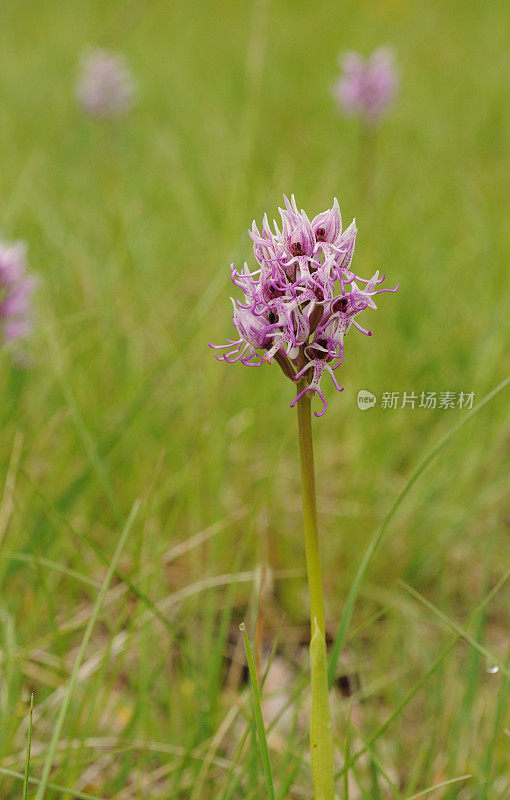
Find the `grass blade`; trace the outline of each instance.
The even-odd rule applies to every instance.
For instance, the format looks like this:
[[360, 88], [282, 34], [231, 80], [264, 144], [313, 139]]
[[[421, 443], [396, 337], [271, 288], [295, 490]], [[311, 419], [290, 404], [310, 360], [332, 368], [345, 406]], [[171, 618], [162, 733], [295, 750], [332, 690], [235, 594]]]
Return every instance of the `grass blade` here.
[[405, 799], [407, 800], [417, 800], [422, 797], [436, 790], [450, 785], [462, 781], [467, 780], [473, 777], [472, 774], [467, 774], [460, 776], [444, 781], [421, 791]]
[[510, 673], [506, 667], [500, 662], [482, 645], [473, 638], [469, 633], [443, 612], [435, 606], [421, 594], [409, 585], [400, 579], [399, 584], [417, 600], [430, 610], [443, 622], [456, 633], [458, 637], [462, 639], [467, 643], [482, 656], [486, 658], [489, 664], [497, 666], [506, 678], [510, 678]]
[[350, 795], [349, 786], [349, 773], [350, 751], [350, 733], [352, 705], [352, 700], [349, 704], [349, 709], [347, 719], [345, 738], [344, 757], [344, 761], [345, 769], [343, 777], [344, 793], [344, 800], [349, 800]]
[[[51, 524], [55, 524], [52, 516], [68, 531], [88, 548], [92, 550], [99, 560], [107, 567], [110, 563], [107, 556], [103, 552], [100, 547], [96, 544], [84, 534], [75, 529], [67, 519], [57, 509], [53, 508], [28, 474], [21, 470], [20, 472], [34, 490], [35, 493], [44, 505], [45, 509], [44, 513], [46, 517]], [[128, 575], [116, 568], [114, 572], [116, 578], [127, 586], [130, 591], [141, 601], [176, 638], [178, 637], [178, 632], [169, 619], [165, 617], [156, 605], [140, 587], [131, 580]]]
[[366, 550], [351, 587], [337, 633], [331, 650], [328, 673], [329, 686], [332, 686], [335, 678], [338, 661], [343, 647], [359, 590], [367, 568], [384, 535], [389, 523], [414, 484], [425, 470], [428, 465], [452, 437], [476, 414], [484, 407], [510, 383], [510, 375], [484, 397], [473, 409], [446, 433], [426, 455], [416, 468], [404, 488], [394, 501], [386, 516], [370, 542]]
[[269, 800], [275, 800], [275, 794], [267, 741], [262, 712], [260, 694], [252, 650], [247, 634], [245, 624], [241, 623], [240, 630], [242, 631], [250, 676], [251, 683], [254, 714], [260, 752], [262, 761]]
[[[78, 791], [74, 789], [72, 790], [64, 786], [50, 782], [46, 782], [46, 788], [56, 791], [60, 793], [73, 796], [73, 800], [103, 800], [103, 798]], [[20, 773], [0, 766], [0, 774], [19, 779], [24, 781], [24, 775]], [[34, 785], [41, 786], [42, 781], [36, 778], [28, 777], [27, 782]]]
[[[498, 734], [500, 733], [505, 712], [508, 706], [509, 682], [506, 676], [502, 682], [495, 716], [493, 726], [493, 730], [485, 758], [483, 767], [484, 775], [482, 786], [476, 796], [476, 800], [486, 800], [491, 778], [491, 772], [493, 761], [494, 751]], [[506, 660], [507, 665], [510, 663], [510, 648]]]
[[32, 732], [33, 714], [33, 706], [34, 696], [32, 692], [30, 701], [29, 724], [27, 746], [27, 750], [25, 770], [24, 778], [23, 791], [23, 800], [27, 800], [28, 793], [29, 775], [30, 758], [31, 746]]
[[[402, 800], [402, 796], [399, 792], [397, 787], [388, 775], [370, 742], [368, 742], [357, 727], [353, 725], [357, 734], [362, 740], [370, 757], [370, 771], [372, 779], [372, 800], [381, 800], [382, 797], [379, 782], [379, 773], [388, 785], [390, 791], [397, 800]], [[345, 763], [348, 764], [349, 762], [348, 754]], [[347, 769], [344, 778], [348, 771]]]
[[59, 738], [75, 686], [79, 669], [82, 662], [103, 602], [120, 556], [129, 534], [141, 502], [136, 501], [120, 537], [106, 576], [99, 592], [79, 649], [68, 684], [67, 688], [53, 732], [48, 752], [44, 764], [41, 778], [36, 795], [34, 800], [43, 800], [48, 783], [49, 776], [54, 759]]
[[[442, 650], [439, 655], [429, 667], [417, 683], [412, 688], [400, 702], [395, 709], [389, 716], [377, 729], [364, 746], [354, 753], [349, 762], [335, 774], [335, 779], [341, 777], [349, 767], [353, 765], [368, 749], [368, 745], [373, 745], [377, 740], [390, 726], [415, 696], [422, 687], [436, 671], [461, 637], [456, 633], [448, 644]], [[484, 609], [504, 585], [510, 577], [510, 570], [508, 570], [477, 606], [471, 616], [471, 621], [476, 619], [477, 615]]]
[[74, 579], [82, 582], [94, 588], [99, 589], [101, 584], [95, 580], [75, 570], [66, 567], [58, 563], [42, 557], [35, 556], [29, 553], [7, 551], [2, 552], [2, 558], [9, 560], [17, 561], [30, 564], [36, 567], [38, 566], [53, 570]]

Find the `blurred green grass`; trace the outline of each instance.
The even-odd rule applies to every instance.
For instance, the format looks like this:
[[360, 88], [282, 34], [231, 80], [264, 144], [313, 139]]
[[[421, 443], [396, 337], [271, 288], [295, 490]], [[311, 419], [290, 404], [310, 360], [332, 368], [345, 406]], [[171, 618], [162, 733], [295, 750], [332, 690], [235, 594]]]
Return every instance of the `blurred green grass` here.
[[[474, 391], [478, 400], [508, 374], [509, 135], [510, 15], [504, 2], [298, 4], [283, 0], [162, 3], [4, 0], [0, 13], [0, 233], [4, 239], [27, 239], [31, 267], [40, 277], [37, 330], [31, 342], [31, 367], [20, 372], [1, 355], [0, 457], [5, 486], [0, 514], [2, 602], [0, 767], [23, 771], [29, 691], [35, 691], [32, 774], [40, 776], [65, 683], [97, 592], [78, 573], [101, 584], [106, 570], [92, 549], [70, 532], [69, 525], [110, 558], [135, 498], [143, 505], [120, 566], [155, 603], [213, 576], [249, 573], [267, 557], [276, 576], [265, 612], [269, 637], [306, 622], [307, 604], [303, 577], [278, 577], [278, 570], [303, 569], [295, 420], [288, 406], [293, 389], [274, 368], [251, 370], [216, 363], [206, 345], [231, 333], [229, 263], [250, 260], [250, 220], [274, 215], [283, 192], [292, 192], [312, 216], [338, 195], [346, 224], [356, 215], [359, 231], [355, 259], [360, 275], [382, 269], [400, 292], [384, 296], [369, 322], [375, 336], [348, 335], [340, 396], [328, 388], [328, 415], [314, 425], [328, 608], [332, 631], [368, 540], [421, 457], [465, 411], [356, 409], [356, 391]], [[98, 664], [80, 677], [51, 780], [103, 798], [189, 796], [200, 785], [201, 797], [265, 797], [256, 751], [242, 752], [240, 787], [221, 788], [227, 772], [212, 756], [231, 761], [238, 737], [237, 720], [220, 741], [212, 738], [234, 702], [232, 690], [220, 689], [219, 663], [230, 618], [253, 619], [257, 585], [249, 576], [175, 600], [167, 612], [180, 647], [162, 627], [130, 593], [114, 585], [93, 638]], [[390, 714], [448, 641], [449, 632], [402, 590], [396, 579], [405, 579], [461, 625], [508, 566], [508, 421], [504, 396], [499, 396], [455, 437], [405, 500], [367, 574], [355, 613], [354, 628], [380, 615], [349, 643], [343, 668], [360, 674], [363, 690], [352, 706], [365, 738]], [[465, 789], [440, 790], [431, 797], [502, 799], [510, 790], [503, 680], [465, 644], [459, 644], [376, 747], [379, 758], [404, 797], [457, 774], [474, 773]], [[341, 49], [371, 50], [382, 43], [394, 46], [403, 79], [398, 104], [378, 132], [369, 196], [359, 191], [359, 129], [336, 112], [330, 93]], [[74, 88], [81, 50], [95, 44], [126, 54], [138, 85], [138, 106], [124, 121], [96, 124], [76, 110]], [[293, 799], [309, 795], [305, 729], [297, 719], [289, 745], [269, 736], [275, 780]], [[476, 637], [503, 662], [508, 646], [508, 589], [504, 587], [476, 622]], [[353, 796], [389, 797], [383, 777], [362, 764], [353, 778]], [[165, 552], [223, 519], [215, 535], [168, 565]], [[2, 797], [19, 797], [21, 782], [0, 775]], [[98, 758], [101, 736], [111, 751], [136, 740], [135, 749]], [[348, 710], [337, 700], [336, 727], [341, 741]], [[245, 694], [239, 720], [249, 720], [249, 701]], [[163, 742], [170, 750], [151, 753], [149, 742]], [[45, 797], [74, 796], [48, 790]]]

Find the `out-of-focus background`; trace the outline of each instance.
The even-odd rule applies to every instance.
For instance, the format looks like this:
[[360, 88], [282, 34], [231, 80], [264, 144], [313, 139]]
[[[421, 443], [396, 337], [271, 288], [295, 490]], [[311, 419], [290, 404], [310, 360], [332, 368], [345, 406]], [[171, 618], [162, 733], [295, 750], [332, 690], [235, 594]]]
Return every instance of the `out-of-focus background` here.
[[[21, 367], [0, 354], [0, 796], [21, 797], [31, 692], [35, 693], [28, 797], [32, 798], [46, 767], [49, 798], [265, 798], [237, 624], [244, 619], [262, 660], [277, 641], [264, 699], [267, 726], [286, 699], [293, 702], [268, 733], [278, 798], [311, 797], [307, 752], [306, 625], [308, 611], [301, 527], [299, 473], [293, 388], [276, 366], [253, 369], [216, 363], [207, 344], [232, 336], [230, 262], [254, 264], [247, 229], [267, 211], [271, 219], [288, 192], [313, 216], [339, 198], [345, 224], [357, 219], [356, 272], [366, 276], [381, 268], [399, 293], [380, 295], [377, 312], [366, 311], [373, 338], [348, 333], [339, 395], [328, 385], [329, 412], [314, 424], [328, 619], [332, 636], [363, 553], [389, 508], [429, 449], [468, 414], [468, 409], [400, 408], [403, 392], [475, 392], [475, 406], [508, 372], [509, 141], [510, 15], [506, 2], [292, 2], [288, 0], [154, 1], [3, 0], [0, 10], [0, 239], [27, 241], [30, 270], [39, 277], [36, 324]], [[498, 800], [510, 796], [509, 729], [506, 678], [509, 661], [508, 523], [508, 393], [502, 392], [460, 429], [415, 483], [389, 525], [362, 584], [332, 700], [340, 770], [349, 715], [351, 752], [373, 741], [349, 772], [350, 798], [405, 798], [463, 773], [473, 777], [428, 794], [435, 799]], [[382, 44], [393, 47], [402, 82], [394, 107], [367, 142], [356, 120], [344, 119], [331, 96], [341, 51], [353, 49], [367, 55]], [[121, 119], [103, 122], [87, 117], [76, 104], [75, 87], [83, 51], [94, 45], [124, 55], [137, 85], [136, 105]], [[100, 609], [94, 605], [135, 500], [142, 501]], [[377, 396], [375, 407], [360, 411], [355, 398], [363, 388]], [[382, 408], [383, 392], [400, 392], [398, 409]], [[407, 584], [443, 612], [443, 619], [409, 592]], [[461, 627], [471, 637], [444, 650]]]

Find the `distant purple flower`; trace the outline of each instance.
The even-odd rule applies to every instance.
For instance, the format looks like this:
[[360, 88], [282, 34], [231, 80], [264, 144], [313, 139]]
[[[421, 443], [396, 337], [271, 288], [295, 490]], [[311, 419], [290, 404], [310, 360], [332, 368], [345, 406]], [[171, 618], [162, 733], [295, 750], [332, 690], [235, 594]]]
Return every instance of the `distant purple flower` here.
[[334, 89], [335, 97], [347, 116], [358, 115], [368, 124], [375, 124], [386, 113], [394, 98], [398, 87], [398, 73], [394, 64], [393, 53], [389, 48], [379, 48], [367, 59], [354, 52], [348, 52], [342, 56], [341, 61], [343, 73]]
[[26, 267], [26, 247], [24, 243], [20, 242], [8, 246], [0, 242], [0, 341], [3, 346], [16, 343], [28, 336], [32, 327], [32, 308], [31, 297], [36, 284], [35, 279], [27, 274]]
[[[325, 371], [329, 374], [336, 388], [341, 391], [333, 371], [343, 362], [345, 333], [353, 326], [370, 337], [371, 332], [360, 326], [356, 317], [368, 307], [376, 308], [373, 297], [383, 292], [392, 292], [398, 289], [376, 289], [384, 279], [377, 271], [371, 279], [360, 278], [350, 268], [354, 251], [357, 229], [354, 221], [343, 231], [339, 204], [335, 197], [333, 207], [310, 220], [303, 210], [298, 211], [293, 194], [290, 201], [284, 196], [285, 208], [280, 208], [281, 230], [275, 221], [273, 230], [265, 214], [261, 232], [254, 221], [250, 232], [258, 268], [252, 272], [246, 262], [240, 271], [231, 266], [232, 282], [244, 291], [244, 302], [233, 301], [233, 322], [239, 338], [229, 339], [225, 345], [209, 345], [218, 352], [215, 358], [231, 363], [238, 361], [247, 366], [260, 366], [275, 359], [287, 377], [295, 381], [306, 375], [308, 383], [289, 405], [293, 406], [305, 392], [317, 393], [324, 404], [318, 416], [323, 416], [327, 406], [320, 383]], [[364, 288], [359, 288], [357, 282], [364, 284]]]
[[133, 104], [135, 90], [130, 71], [123, 57], [101, 49], [97, 49], [88, 53], [83, 60], [82, 67], [77, 86], [77, 98], [82, 110], [92, 116], [100, 118], [112, 118], [120, 116], [129, 111]]

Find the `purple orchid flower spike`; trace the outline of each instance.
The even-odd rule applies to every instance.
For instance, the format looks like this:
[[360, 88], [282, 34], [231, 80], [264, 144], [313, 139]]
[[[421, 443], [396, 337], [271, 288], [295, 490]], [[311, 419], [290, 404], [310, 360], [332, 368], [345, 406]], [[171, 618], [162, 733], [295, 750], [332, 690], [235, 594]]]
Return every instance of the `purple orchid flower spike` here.
[[85, 54], [82, 61], [82, 69], [77, 83], [76, 94], [78, 102], [82, 110], [91, 117], [100, 118], [115, 118], [126, 114], [133, 106], [135, 91], [133, 80], [125, 59], [121, 56], [101, 49], [94, 49]]
[[367, 125], [374, 125], [387, 113], [396, 95], [399, 79], [398, 73], [394, 64], [393, 54], [390, 48], [378, 48], [367, 60], [355, 52], [345, 53], [341, 59], [342, 75], [334, 89], [334, 94], [338, 103], [346, 116], [358, 115]]
[[15, 349], [19, 355], [21, 342], [30, 334], [32, 327], [32, 295], [37, 283], [35, 278], [27, 274], [26, 253], [26, 245], [20, 241], [10, 246], [0, 243], [0, 343], [5, 347], [9, 346]]
[[322, 376], [327, 373], [338, 391], [342, 391], [333, 372], [344, 362], [344, 337], [352, 326], [369, 337], [372, 333], [360, 325], [356, 318], [368, 308], [376, 309], [373, 297], [383, 292], [393, 292], [399, 289], [377, 289], [384, 279], [377, 271], [370, 279], [360, 278], [351, 269], [357, 230], [354, 220], [343, 232], [339, 202], [336, 197], [331, 208], [309, 220], [305, 211], [299, 211], [293, 194], [290, 199], [284, 196], [284, 208], [280, 208], [281, 230], [275, 222], [272, 230], [265, 214], [260, 231], [254, 221], [250, 234], [257, 266], [253, 271], [246, 262], [240, 270], [231, 267], [232, 282], [243, 291], [244, 299], [233, 301], [233, 322], [238, 334], [238, 339], [228, 339], [225, 345], [211, 345], [217, 359], [229, 363], [238, 361], [247, 366], [260, 366], [275, 360], [289, 379], [300, 382], [298, 396], [290, 403], [292, 408], [305, 393], [317, 394], [323, 406], [316, 416], [323, 416], [328, 406], [321, 385]]

